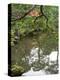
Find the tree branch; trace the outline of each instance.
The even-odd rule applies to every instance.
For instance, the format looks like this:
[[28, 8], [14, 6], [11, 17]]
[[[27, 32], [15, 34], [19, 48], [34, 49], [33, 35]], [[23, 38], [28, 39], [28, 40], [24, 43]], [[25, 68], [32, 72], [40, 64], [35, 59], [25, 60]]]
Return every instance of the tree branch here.
[[43, 15], [46, 19], [46, 25], [48, 21], [48, 20], [47, 16], [44, 14], [43, 10], [43, 6], [41, 4], [40, 9], [40, 15], [39, 16], [35, 18], [34, 23], [39, 17], [40, 19]]
[[35, 7], [35, 5], [33, 5], [33, 7], [22, 16], [11, 21], [21, 20], [22, 19], [32, 11]]

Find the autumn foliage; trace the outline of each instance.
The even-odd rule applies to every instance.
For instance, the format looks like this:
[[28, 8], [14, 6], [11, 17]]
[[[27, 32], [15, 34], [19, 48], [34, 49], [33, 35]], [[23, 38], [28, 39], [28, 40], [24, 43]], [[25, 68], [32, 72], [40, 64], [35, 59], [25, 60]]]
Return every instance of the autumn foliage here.
[[32, 16], [39, 16], [39, 12], [35, 10], [32, 11], [27, 15]]

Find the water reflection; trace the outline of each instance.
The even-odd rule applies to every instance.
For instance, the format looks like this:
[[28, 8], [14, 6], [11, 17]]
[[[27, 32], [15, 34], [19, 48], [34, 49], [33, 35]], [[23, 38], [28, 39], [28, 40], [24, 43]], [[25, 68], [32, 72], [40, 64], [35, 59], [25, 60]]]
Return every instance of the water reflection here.
[[33, 67], [31, 67], [31, 69], [27, 72], [22, 75], [25, 76], [36, 76], [45, 75], [46, 74], [45, 70], [35, 71], [33, 71]]
[[29, 64], [31, 65], [33, 62], [38, 61], [38, 49], [40, 48], [36, 47], [38, 48], [33, 47], [31, 50], [29, 58]]
[[[52, 64], [52, 60], [55, 64], [57, 60], [57, 54], [59, 53], [56, 51], [51, 52], [51, 54], [45, 57], [44, 60], [45, 63], [47, 63], [48, 61], [49, 65], [48, 66], [47, 65], [42, 70], [39, 70], [39, 71], [34, 71], [34, 67], [31, 67], [31, 69], [29, 71], [23, 74], [23, 76], [38, 76], [38, 75], [45, 75], [45, 74], [50, 74], [50, 71], [48, 69], [50, 66], [53, 66], [54, 64]], [[29, 58], [29, 63], [31, 65], [33, 62], [38, 61], [38, 50], [39, 48], [33, 48], [31, 49], [30, 58]], [[53, 69], [54, 69], [54, 71], [57, 71], [57, 65], [54, 66]], [[40, 54], [43, 51], [41, 50]], [[36, 51], [36, 54], [35, 51]], [[34, 49], [32, 50], [32, 49]], [[49, 66], [49, 65], [51, 65]]]
[[[27, 76], [28, 74], [31, 75], [36, 75], [45, 74], [49, 74], [58, 73], [58, 47], [57, 43], [58, 45], [57, 41], [55, 41], [53, 40], [54, 36], [50, 35], [50, 37], [47, 33], [45, 34], [41, 34], [39, 33], [38, 35], [31, 37], [26, 37], [19, 41], [19, 44], [16, 44], [13, 48], [12, 46], [11, 55], [11, 59], [12, 65], [17, 63], [18, 65], [22, 66], [25, 70]], [[24, 76], [25, 74], [25, 73], [23, 74]]]

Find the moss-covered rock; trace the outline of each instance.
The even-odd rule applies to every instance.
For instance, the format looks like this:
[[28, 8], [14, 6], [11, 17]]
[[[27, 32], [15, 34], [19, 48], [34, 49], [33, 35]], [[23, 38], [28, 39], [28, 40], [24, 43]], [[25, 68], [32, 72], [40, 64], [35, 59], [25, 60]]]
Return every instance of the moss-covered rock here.
[[16, 64], [17, 65], [12, 65], [11, 68], [11, 76], [21, 76], [24, 72], [25, 71], [23, 67]]

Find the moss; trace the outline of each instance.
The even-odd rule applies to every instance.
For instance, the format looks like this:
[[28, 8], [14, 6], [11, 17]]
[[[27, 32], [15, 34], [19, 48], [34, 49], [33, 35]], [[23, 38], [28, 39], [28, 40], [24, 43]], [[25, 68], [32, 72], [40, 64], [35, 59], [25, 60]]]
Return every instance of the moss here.
[[24, 72], [25, 71], [23, 67], [16, 64], [17, 65], [12, 65], [11, 68], [11, 76], [21, 76]]

